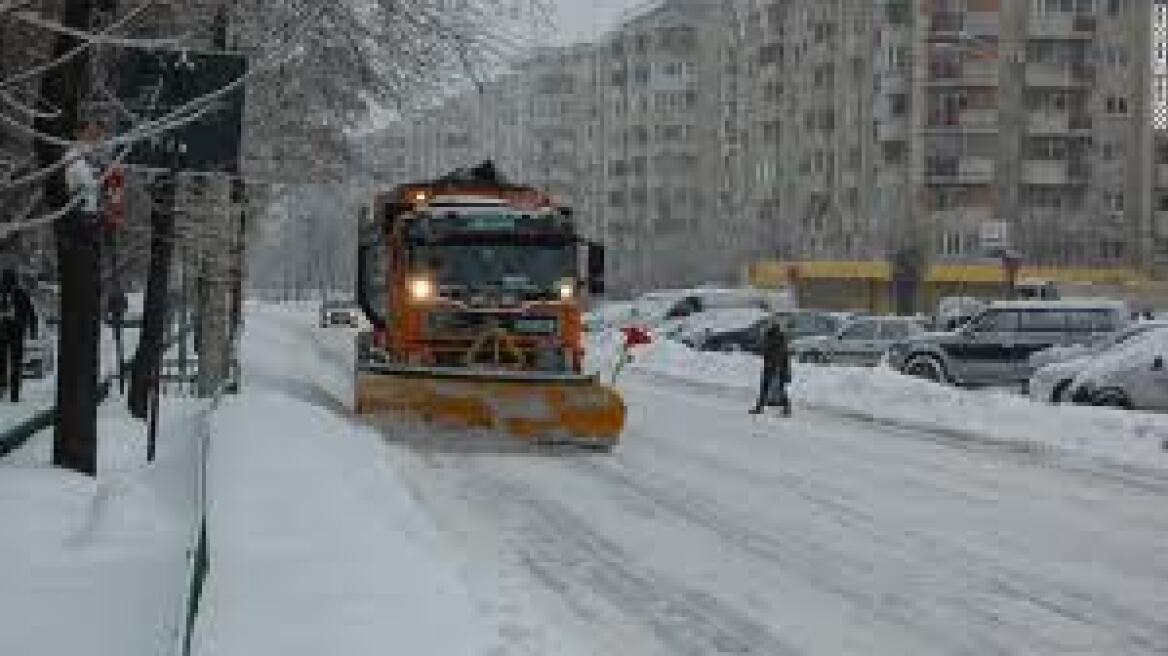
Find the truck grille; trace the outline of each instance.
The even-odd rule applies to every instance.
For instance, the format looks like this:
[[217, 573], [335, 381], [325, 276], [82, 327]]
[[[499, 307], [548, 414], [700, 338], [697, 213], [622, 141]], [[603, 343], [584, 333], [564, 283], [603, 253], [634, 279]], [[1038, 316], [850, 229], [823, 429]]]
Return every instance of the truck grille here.
[[426, 327], [427, 337], [443, 339], [475, 338], [495, 329], [501, 329], [512, 335], [523, 337], [545, 337], [557, 335], [560, 329], [558, 316], [545, 316], [454, 311], [443, 311], [428, 314]]

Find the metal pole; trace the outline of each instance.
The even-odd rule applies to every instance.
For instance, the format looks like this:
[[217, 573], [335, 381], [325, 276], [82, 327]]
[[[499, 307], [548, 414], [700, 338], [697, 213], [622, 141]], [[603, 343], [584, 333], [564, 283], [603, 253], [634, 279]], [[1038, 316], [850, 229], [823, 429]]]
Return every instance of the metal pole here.
[[150, 394], [147, 452], [147, 458], [148, 462], [154, 462], [156, 453], [156, 448], [159, 412], [159, 395], [160, 375], [155, 375], [151, 385]]

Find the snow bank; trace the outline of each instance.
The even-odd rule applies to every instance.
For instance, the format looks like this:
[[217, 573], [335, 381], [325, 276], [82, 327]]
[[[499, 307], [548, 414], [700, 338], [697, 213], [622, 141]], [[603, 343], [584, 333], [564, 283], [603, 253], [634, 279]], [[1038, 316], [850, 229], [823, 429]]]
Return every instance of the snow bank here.
[[210, 570], [195, 637], [196, 652], [206, 656], [277, 654], [283, 656], [331, 654], [412, 654], [441, 656], [484, 653], [491, 637], [435, 527], [419, 507], [389, 461], [386, 445], [374, 431], [354, 425], [345, 414], [343, 395], [352, 375], [343, 359], [344, 331], [328, 332], [322, 345], [314, 336], [314, 315], [259, 307], [250, 318], [244, 344], [244, 394], [225, 400], [214, 419], [208, 471]]
[[169, 654], [182, 619], [182, 598], [186, 585], [186, 543], [194, 513], [193, 490], [193, 425], [196, 406], [186, 400], [165, 404], [156, 464], [145, 464], [145, 426], [127, 417], [119, 404], [103, 406], [99, 420], [99, 475], [92, 478], [50, 467], [51, 431], [44, 432], [31, 444], [0, 462], [0, 612], [4, 628], [0, 633], [0, 654], [76, 654], [122, 656]]
[[[1080, 406], [1051, 406], [1032, 402], [1023, 397], [1001, 390], [965, 390], [908, 377], [884, 368], [823, 367], [795, 364], [791, 392], [795, 401], [823, 409], [931, 428], [979, 435], [991, 440], [1062, 449], [1121, 462], [1168, 469], [1168, 455], [1161, 446], [1168, 437], [1168, 416]], [[635, 370], [706, 383], [746, 392], [756, 390], [761, 360], [751, 355], [696, 352], [674, 342], [662, 341], [644, 351], [631, 368]]]

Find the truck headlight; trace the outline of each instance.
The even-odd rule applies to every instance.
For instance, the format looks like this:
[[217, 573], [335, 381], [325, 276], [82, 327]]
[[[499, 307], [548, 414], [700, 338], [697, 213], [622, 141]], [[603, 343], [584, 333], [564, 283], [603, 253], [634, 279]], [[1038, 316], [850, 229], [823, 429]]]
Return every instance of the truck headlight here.
[[560, 282], [558, 287], [559, 291], [559, 296], [561, 300], [570, 300], [574, 295], [575, 288], [574, 281], [570, 280], [564, 280]]
[[419, 277], [409, 280], [409, 292], [412, 299], [418, 301], [430, 300], [434, 294], [434, 284], [429, 278], [423, 277]]

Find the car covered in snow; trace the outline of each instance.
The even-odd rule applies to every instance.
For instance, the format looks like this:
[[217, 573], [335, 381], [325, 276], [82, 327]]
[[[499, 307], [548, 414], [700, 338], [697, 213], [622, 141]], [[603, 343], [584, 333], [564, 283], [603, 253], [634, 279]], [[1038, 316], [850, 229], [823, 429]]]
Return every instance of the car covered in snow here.
[[1110, 350], [1093, 359], [1073, 380], [1067, 393], [1070, 399], [1078, 403], [1137, 410], [1168, 411], [1168, 330], [1155, 330], [1116, 348]]
[[776, 305], [782, 305], [786, 302], [780, 295], [770, 292], [748, 288], [723, 289], [719, 288], [697, 288], [681, 290], [663, 290], [645, 294], [635, 300], [633, 313], [635, 319], [669, 330], [678, 326], [681, 320], [699, 313], [723, 309], [757, 309], [761, 310], [776, 309]]
[[1034, 354], [1029, 361], [1034, 373], [1027, 384], [1027, 393], [1033, 400], [1056, 403], [1067, 400], [1065, 393], [1073, 380], [1080, 372], [1087, 368], [1094, 359], [1113, 349], [1122, 347], [1153, 332], [1168, 328], [1168, 321], [1146, 321], [1131, 324], [1128, 328], [1117, 333], [1104, 335], [1090, 344], [1053, 347]]
[[754, 351], [747, 343], [761, 334], [759, 326], [765, 324], [765, 320], [770, 314], [765, 310], [753, 308], [711, 310], [693, 315], [680, 323], [673, 338], [695, 349], [711, 351]]
[[1028, 380], [1033, 372], [1029, 356], [1051, 347], [1090, 343], [1103, 335], [1119, 331], [1126, 327], [1130, 319], [1126, 304], [1119, 301], [1087, 299], [1056, 301], [997, 301], [955, 331], [924, 334], [893, 344], [888, 351], [888, 365], [906, 374], [943, 382], [967, 385], [1019, 385]]
[[352, 327], [357, 327], [359, 322], [357, 306], [353, 303], [345, 301], [324, 301], [320, 308], [319, 316], [320, 326], [323, 328], [340, 325]]
[[759, 313], [759, 317], [747, 325], [716, 331], [712, 331], [688, 343], [694, 348], [708, 351], [761, 353], [762, 336], [769, 321], [773, 320], [781, 322], [789, 340], [835, 334], [853, 316], [848, 313], [811, 310], [781, 310], [776, 312]]
[[891, 345], [926, 332], [926, 319], [913, 317], [873, 316], [859, 316], [853, 318], [841, 327], [835, 334], [795, 339], [791, 344], [792, 356], [799, 361], [807, 363], [829, 363], [865, 366], [874, 366], [880, 361]]
[[934, 317], [934, 329], [940, 331], [950, 331], [955, 330], [978, 314], [988, 306], [988, 302], [979, 298], [963, 296], [942, 297], [938, 302], [937, 312]]

